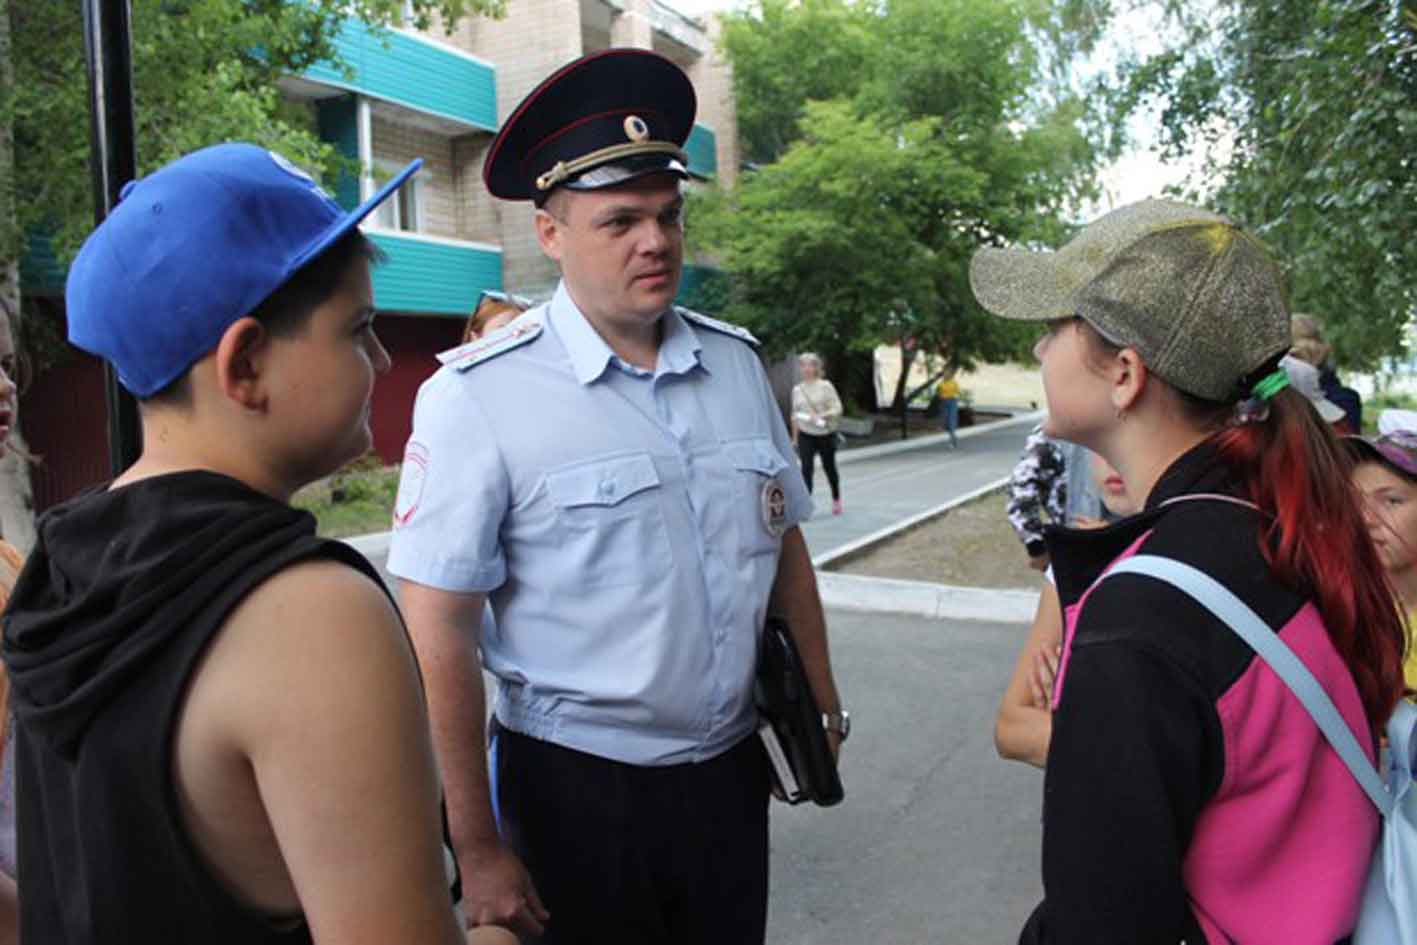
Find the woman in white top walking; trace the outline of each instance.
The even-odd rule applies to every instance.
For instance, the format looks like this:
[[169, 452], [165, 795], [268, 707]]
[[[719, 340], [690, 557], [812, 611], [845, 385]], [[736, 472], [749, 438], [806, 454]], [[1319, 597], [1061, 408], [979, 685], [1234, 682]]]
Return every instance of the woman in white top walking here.
[[834, 385], [822, 376], [822, 361], [816, 354], [806, 352], [798, 356], [801, 381], [792, 390], [792, 435], [801, 459], [802, 473], [809, 492], [813, 489], [815, 457], [819, 454], [833, 495], [832, 509], [834, 516], [842, 513], [842, 507], [839, 478], [836, 463], [837, 432], [843, 411], [842, 405]]

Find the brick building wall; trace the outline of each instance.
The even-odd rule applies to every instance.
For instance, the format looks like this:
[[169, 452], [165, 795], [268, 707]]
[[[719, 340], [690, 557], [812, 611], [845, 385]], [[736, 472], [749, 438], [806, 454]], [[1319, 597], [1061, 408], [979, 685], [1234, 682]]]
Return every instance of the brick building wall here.
[[[448, 40], [497, 66], [498, 119], [503, 122], [525, 95], [556, 68], [582, 54], [581, 10], [577, 0], [509, 0], [504, 19], [466, 18]], [[559, 275], [554, 264], [543, 256], [535, 238], [531, 204], [494, 201], [481, 187], [479, 158], [475, 174], [476, 192], [468, 195], [468, 200], [487, 204], [469, 211], [476, 216], [489, 213], [496, 221], [504, 260], [503, 285], [510, 292], [548, 296]]]
[[717, 179], [721, 186], [730, 188], [736, 185], [741, 160], [731, 64], [727, 60], [719, 46], [721, 22], [716, 16], [708, 20], [709, 52], [686, 69], [698, 95], [698, 120], [715, 131], [717, 158]]
[[389, 121], [375, 115], [372, 120], [372, 148], [376, 166], [385, 165], [385, 169], [397, 169], [417, 157], [422, 157], [425, 163], [418, 176], [418, 183], [422, 217], [422, 231], [429, 234], [456, 238], [460, 238], [458, 176], [455, 170], [453, 142], [445, 136], [408, 125]]
[[466, 135], [453, 140], [452, 144], [456, 181], [459, 238], [500, 246], [502, 240], [501, 225], [496, 203], [485, 190], [482, 180], [483, 161], [492, 141], [492, 135]]

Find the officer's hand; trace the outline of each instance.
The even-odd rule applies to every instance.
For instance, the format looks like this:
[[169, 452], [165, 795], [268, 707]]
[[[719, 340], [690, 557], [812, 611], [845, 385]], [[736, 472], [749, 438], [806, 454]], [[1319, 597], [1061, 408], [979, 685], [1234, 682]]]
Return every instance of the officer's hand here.
[[487, 925], [467, 930], [465, 938], [467, 945], [519, 945], [519, 939], [514, 933], [502, 927]]
[[465, 850], [460, 860], [464, 897], [464, 906], [470, 927], [486, 925], [501, 925], [526, 935], [539, 936], [544, 932], [544, 923], [550, 918], [524, 866], [514, 853], [498, 842], [486, 846]]

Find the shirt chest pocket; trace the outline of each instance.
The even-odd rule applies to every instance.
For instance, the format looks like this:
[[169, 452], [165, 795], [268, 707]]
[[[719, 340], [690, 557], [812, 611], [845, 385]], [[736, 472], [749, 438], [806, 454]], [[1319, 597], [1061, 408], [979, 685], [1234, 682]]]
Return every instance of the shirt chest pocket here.
[[787, 498], [779, 477], [788, 464], [774, 447], [771, 440], [765, 437], [733, 441], [725, 444], [725, 450], [734, 469], [734, 496], [733, 501], [742, 552], [747, 555], [777, 553], [787, 518]]
[[644, 584], [662, 577], [672, 560], [663, 508], [663, 491], [657, 470], [649, 454], [638, 453], [551, 470], [546, 479], [548, 493], [556, 511], [558, 556], [564, 564], [563, 575], [570, 584], [589, 587]]

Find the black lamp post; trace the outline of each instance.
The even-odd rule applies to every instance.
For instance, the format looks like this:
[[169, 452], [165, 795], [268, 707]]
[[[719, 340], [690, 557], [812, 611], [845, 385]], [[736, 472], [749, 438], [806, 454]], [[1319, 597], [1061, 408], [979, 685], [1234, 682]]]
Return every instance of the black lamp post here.
[[[91, 161], [95, 198], [95, 223], [101, 223], [118, 201], [122, 186], [136, 177], [136, 160], [132, 82], [131, 13], [129, 0], [82, 0], [91, 110]], [[141, 432], [135, 399], [120, 385], [111, 367], [106, 367], [106, 382], [111, 470], [115, 476], [134, 462], [141, 451]]]

